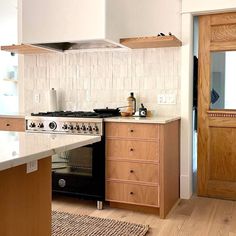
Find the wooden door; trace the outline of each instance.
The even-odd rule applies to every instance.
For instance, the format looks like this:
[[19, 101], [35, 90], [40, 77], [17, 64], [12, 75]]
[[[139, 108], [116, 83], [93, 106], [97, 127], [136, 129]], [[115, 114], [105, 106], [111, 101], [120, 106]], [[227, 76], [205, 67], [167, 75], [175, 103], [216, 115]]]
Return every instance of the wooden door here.
[[[211, 85], [212, 67], [212, 54], [216, 52], [231, 51], [229, 52], [236, 51], [236, 13], [223, 13], [225, 14], [208, 15], [199, 17], [199, 66], [198, 103], [199, 107], [198, 120], [199, 127], [198, 128], [198, 195], [203, 196], [213, 197], [236, 200], [236, 112], [235, 108], [231, 110], [227, 109], [210, 109], [212, 102], [212, 89]], [[236, 79], [236, 60], [235, 62], [235, 81]], [[236, 85], [235, 87], [235, 94], [236, 92]]]

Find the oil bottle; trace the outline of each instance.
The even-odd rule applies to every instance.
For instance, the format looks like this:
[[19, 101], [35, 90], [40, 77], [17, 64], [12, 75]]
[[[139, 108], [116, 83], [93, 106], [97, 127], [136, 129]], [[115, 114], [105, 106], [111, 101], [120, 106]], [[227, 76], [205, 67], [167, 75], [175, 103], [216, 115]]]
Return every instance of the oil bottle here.
[[128, 103], [128, 107], [127, 112], [128, 112], [133, 115], [135, 114], [136, 110], [136, 100], [134, 96], [134, 94], [135, 93], [131, 92], [129, 97], [127, 99]]

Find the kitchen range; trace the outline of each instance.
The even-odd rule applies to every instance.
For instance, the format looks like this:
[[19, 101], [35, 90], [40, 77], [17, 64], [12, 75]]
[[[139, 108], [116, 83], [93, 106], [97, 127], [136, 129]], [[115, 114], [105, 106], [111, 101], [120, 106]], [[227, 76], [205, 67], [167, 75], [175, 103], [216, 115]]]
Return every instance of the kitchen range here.
[[33, 132], [63, 134], [86, 135], [101, 136], [101, 141], [96, 143], [78, 148], [52, 156], [52, 191], [55, 193], [59, 193], [75, 195], [85, 199], [92, 199], [97, 201], [97, 208], [102, 209], [105, 198], [105, 143], [103, 118], [113, 116], [119, 114], [110, 113], [106, 110], [102, 109], [102, 113], [95, 112], [71, 111], [62, 111], [50, 112], [32, 113], [31, 116], [26, 117], [26, 132]]

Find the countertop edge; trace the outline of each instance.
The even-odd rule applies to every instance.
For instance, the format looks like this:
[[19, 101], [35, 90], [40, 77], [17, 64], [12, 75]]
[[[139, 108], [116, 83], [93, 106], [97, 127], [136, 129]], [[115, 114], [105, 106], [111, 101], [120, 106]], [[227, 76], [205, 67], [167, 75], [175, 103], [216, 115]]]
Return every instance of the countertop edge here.
[[0, 114], [0, 118], [20, 118], [25, 119], [25, 115], [23, 114]]
[[104, 122], [109, 122], [126, 123], [141, 123], [158, 124], [165, 124], [178, 120], [182, 119], [179, 117], [181, 116], [177, 116], [175, 117], [149, 117], [145, 118], [137, 117], [116, 117], [106, 118], [105, 117]]
[[25, 156], [18, 158], [20, 157], [12, 158], [11, 160], [1, 161], [0, 164], [0, 171], [1, 171], [29, 163], [29, 162], [42, 159], [64, 151], [66, 151], [81, 147], [87, 145], [101, 141], [101, 137], [99, 136], [91, 136], [91, 139], [89, 140], [85, 140], [78, 142], [70, 144], [68, 144], [64, 146], [55, 148], [51, 148], [47, 150], [43, 150], [40, 152], [29, 154]]

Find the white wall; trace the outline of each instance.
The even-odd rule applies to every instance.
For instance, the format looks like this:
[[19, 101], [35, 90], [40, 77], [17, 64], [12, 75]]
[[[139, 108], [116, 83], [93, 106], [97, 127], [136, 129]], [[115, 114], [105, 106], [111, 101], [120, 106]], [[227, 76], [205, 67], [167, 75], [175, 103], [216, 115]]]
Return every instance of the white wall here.
[[94, 1], [94, 0], [44, 0], [22, 0], [22, 42], [25, 43], [59, 42], [67, 41], [86, 40], [91, 38], [96, 39], [104, 38], [105, 34], [105, 0]]
[[131, 37], [150, 36], [154, 36], [161, 32], [167, 34], [170, 32], [178, 37], [181, 37], [181, 19], [180, 15], [181, 11], [181, 0], [115, 0], [107, 0], [107, 19], [107, 31], [109, 35], [108, 39], [109, 38], [117, 40], [121, 37], [124, 38]]
[[[9, 81], [4, 81], [3, 79], [15, 78], [12, 73], [15, 72], [15, 68], [17, 67], [17, 56], [13, 57], [8, 53], [0, 50], [0, 113], [9, 112], [16, 112], [18, 108], [18, 102], [16, 94], [17, 94], [17, 84], [13, 82]], [[17, 44], [17, 0], [10, 0], [8, 1], [0, 0], [0, 45]]]
[[17, 43], [17, 0], [0, 0], [0, 42], [2, 44], [0, 45]]
[[[66, 54], [49, 54], [25, 56], [24, 77], [24, 90], [26, 98], [33, 98], [25, 100], [25, 109], [26, 113], [44, 111], [48, 111], [48, 104], [47, 93], [50, 88], [54, 88], [58, 91], [59, 104], [59, 108], [63, 110], [91, 110], [95, 108], [115, 107], [127, 105], [127, 98], [132, 90], [137, 100], [139, 106], [141, 101], [148, 109], [153, 111], [155, 115], [176, 115], [180, 114], [180, 48], [163, 48], [161, 49], [147, 49], [115, 51], [81, 52]], [[157, 98], [158, 94], [175, 94], [178, 102], [174, 105], [157, 105]], [[40, 94], [40, 104], [34, 101], [34, 94]]]
[[182, 0], [182, 13], [190, 13], [196, 15], [213, 13], [218, 12], [234, 11], [236, 8], [236, 4], [235, 0], [191, 0]]

